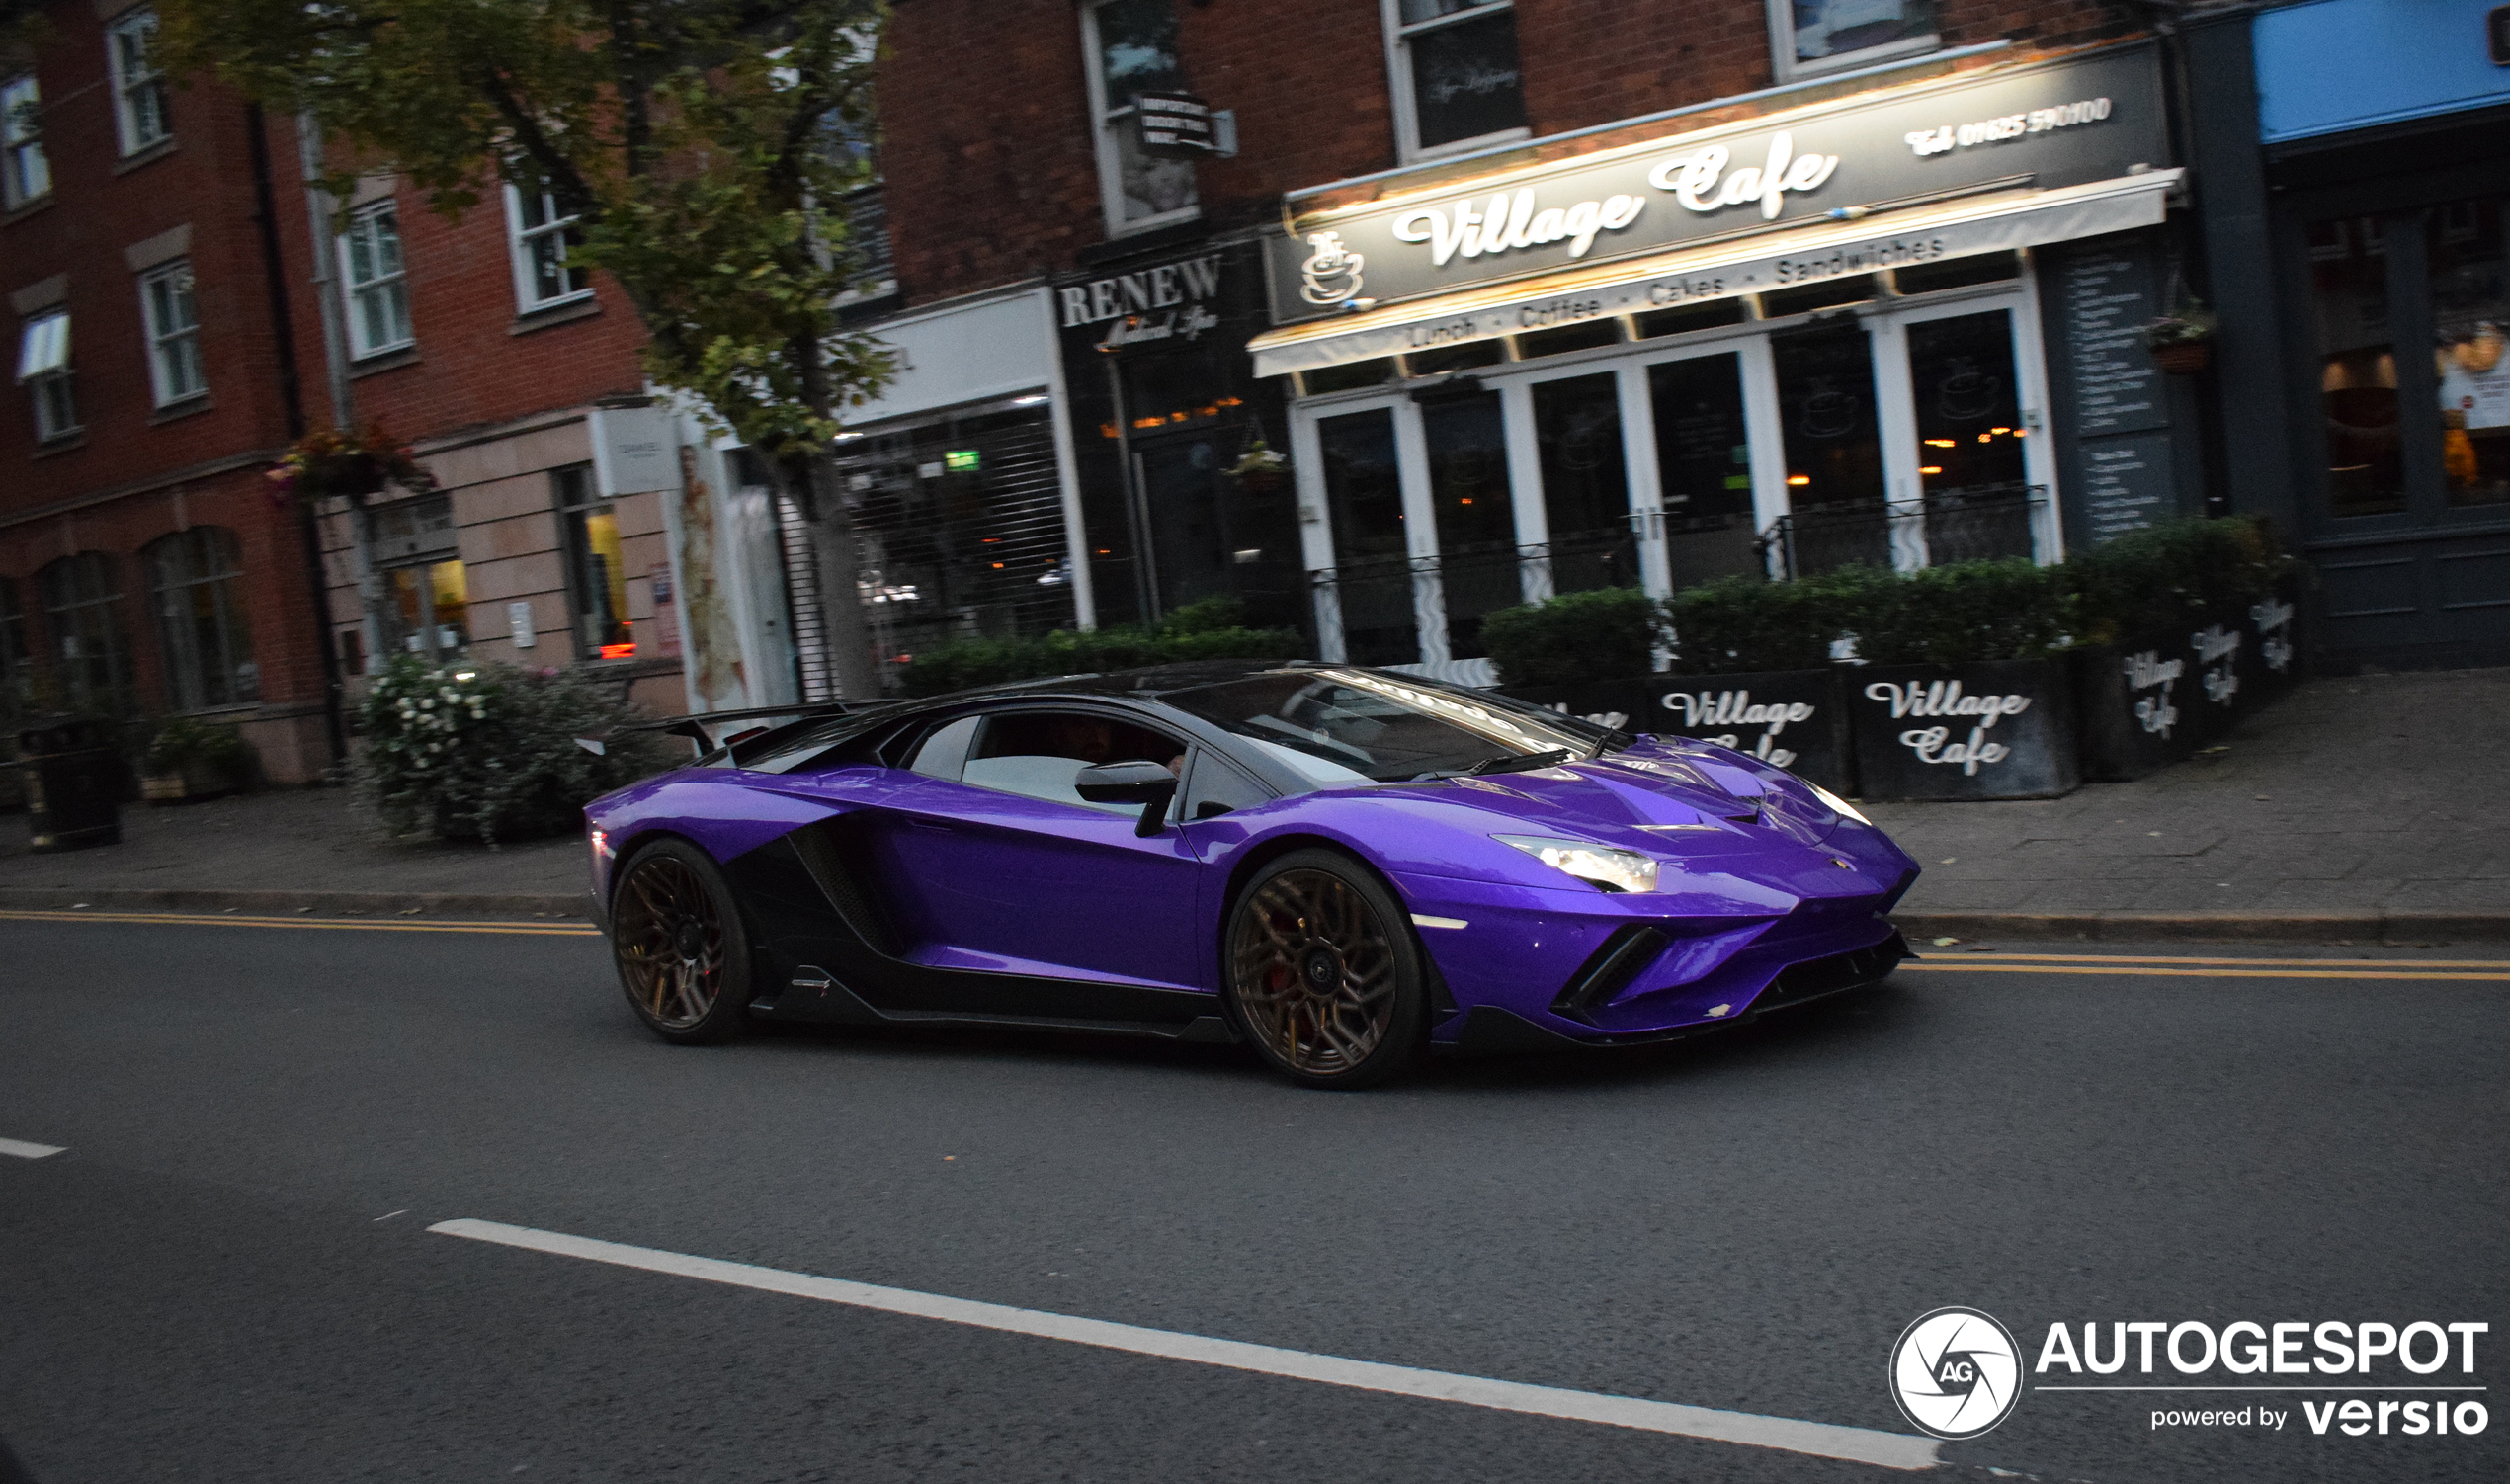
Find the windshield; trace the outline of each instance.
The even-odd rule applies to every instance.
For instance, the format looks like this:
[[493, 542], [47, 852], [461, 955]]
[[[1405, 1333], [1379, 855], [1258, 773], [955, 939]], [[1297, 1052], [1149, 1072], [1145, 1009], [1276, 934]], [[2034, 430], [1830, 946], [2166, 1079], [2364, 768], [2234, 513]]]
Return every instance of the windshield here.
[[1537, 713], [1362, 671], [1323, 671], [1269, 675], [1167, 694], [1164, 701], [1252, 740], [1283, 763], [1322, 786], [1364, 782], [1398, 782], [1544, 755], [1588, 756], [1596, 750], [1597, 737]]

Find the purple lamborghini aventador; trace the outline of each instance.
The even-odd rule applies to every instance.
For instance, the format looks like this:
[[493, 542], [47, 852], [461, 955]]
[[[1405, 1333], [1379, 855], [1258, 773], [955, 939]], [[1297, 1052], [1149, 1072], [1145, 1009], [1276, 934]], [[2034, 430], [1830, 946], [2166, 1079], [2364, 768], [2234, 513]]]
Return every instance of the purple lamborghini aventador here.
[[1688, 739], [1626, 735], [1494, 695], [1359, 666], [1224, 662], [1029, 684], [799, 717], [589, 805], [594, 892], [630, 1005], [666, 1040], [711, 1042], [757, 1020], [1032, 1026], [1251, 1044], [1278, 1071], [1313, 1087], [1381, 1082], [1426, 1050], [1622, 1044], [1692, 1033], [1883, 979], [1908, 950], [1884, 916], [1918, 873], [1912, 860], [1846, 802], [1744, 754]]

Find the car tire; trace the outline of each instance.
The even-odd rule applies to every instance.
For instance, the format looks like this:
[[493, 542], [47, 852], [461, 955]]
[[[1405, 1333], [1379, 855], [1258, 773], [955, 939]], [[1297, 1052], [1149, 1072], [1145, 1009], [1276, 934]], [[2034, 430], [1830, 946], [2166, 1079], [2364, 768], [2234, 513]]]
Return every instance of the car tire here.
[[611, 942], [622, 987], [640, 1020], [660, 1038], [676, 1044], [717, 1044], [746, 1031], [752, 978], [749, 946], [736, 900], [718, 867], [703, 850], [682, 839], [661, 839], [636, 851], [621, 867], [613, 887]]
[[1352, 1090], [1381, 1084], [1407, 1068], [1420, 1054], [1427, 1032], [1426, 963], [1406, 912], [1381, 880], [1350, 856], [1329, 849], [1294, 851], [1268, 864], [1238, 894], [1222, 926], [1221, 1000], [1232, 1027], [1275, 1070], [1305, 1087]]

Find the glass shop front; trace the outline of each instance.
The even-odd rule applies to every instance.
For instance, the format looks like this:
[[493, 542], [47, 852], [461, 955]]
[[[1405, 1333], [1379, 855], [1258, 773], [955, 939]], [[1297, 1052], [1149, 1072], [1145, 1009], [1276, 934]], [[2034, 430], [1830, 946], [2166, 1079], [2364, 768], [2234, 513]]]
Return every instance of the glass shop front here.
[[[1309, 584], [1325, 656], [1434, 668], [1485, 656], [1481, 620], [1491, 611], [1573, 591], [1625, 586], [1659, 595], [1729, 574], [1783, 579], [1860, 562], [1909, 569], [1980, 556], [2062, 557], [2085, 436], [2107, 427], [2051, 406], [2051, 362], [2065, 361], [2056, 394], [2099, 401], [2114, 389], [2096, 373], [2141, 300], [2076, 313], [2065, 271], [2091, 242], [2151, 272], [2170, 186], [2150, 52], [2128, 47], [2083, 61], [1924, 85], [1428, 188], [1380, 181], [1359, 199], [1330, 187], [1292, 198], [1293, 233], [1274, 249], [1274, 330], [1253, 344], [1258, 372], [1296, 375], [1290, 425]], [[1967, 120], [2019, 115], [2080, 122], [1918, 154], [1919, 140], [1968, 138]], [[2126, 368], [2128, 388], [2155, 389], [2144, 365]], [[2175, 494], [2130, 525], [2170, 514]]]

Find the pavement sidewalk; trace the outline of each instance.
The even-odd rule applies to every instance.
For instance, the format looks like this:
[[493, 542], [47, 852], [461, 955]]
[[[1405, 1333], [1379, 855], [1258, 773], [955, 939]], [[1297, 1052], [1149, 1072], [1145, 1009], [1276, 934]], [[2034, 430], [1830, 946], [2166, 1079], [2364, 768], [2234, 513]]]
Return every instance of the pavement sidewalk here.
[[[1912, 938], [2237, 939], [2327, 942], [2510, 941], [2510, 669], [2322, 678], [2253, 716], [2218, 749], [2132, 783], [2092, 784], [2048, 801], [1874, 804], [1867, 811], [1919, 859], [1926, 871], [1895, 916]], [[487, 849], [393, 836], [351, 789], [317, 789], [126, 811], [123, 845], [55, 855], [31, 855], [19, 820], [0, 820], [0, 908], [355, 914], [494, 918], [586, 916], [584, 846], [574, 837]]]

